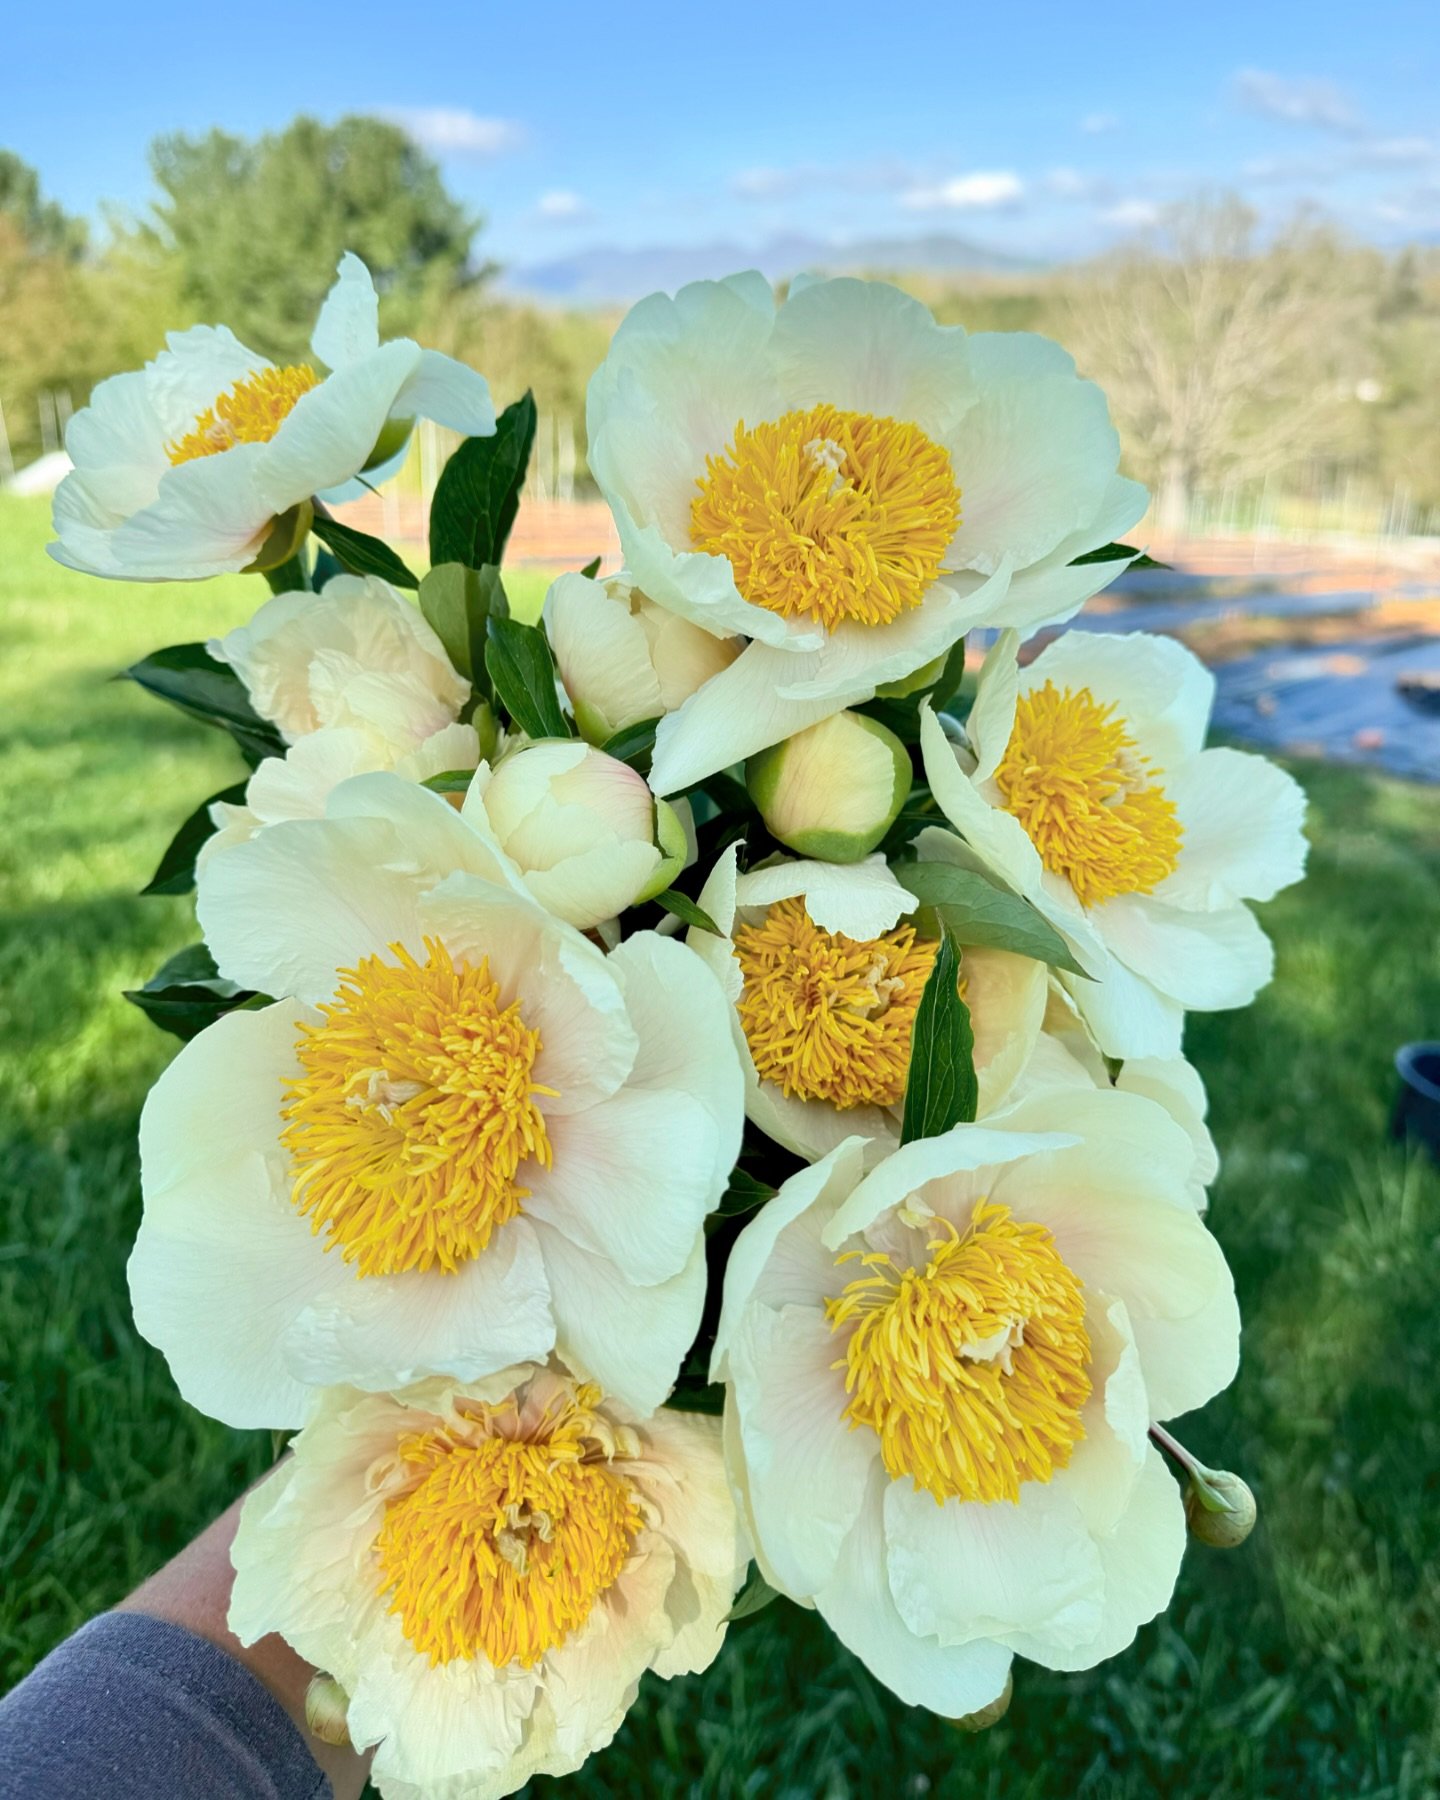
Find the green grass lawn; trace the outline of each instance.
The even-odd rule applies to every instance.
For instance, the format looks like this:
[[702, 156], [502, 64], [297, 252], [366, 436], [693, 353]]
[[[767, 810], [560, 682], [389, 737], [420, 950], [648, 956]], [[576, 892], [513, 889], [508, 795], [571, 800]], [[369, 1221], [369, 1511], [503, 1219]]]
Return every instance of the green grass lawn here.
[[[1204, 1460], [1244, 1471], [1259, 1495], [1262, 1525], [1238, 1553], [1190, 1552], [1174, 1607], [1121, 1658], [1078, 1678], [1017, 1665], [1016, 1699], [1005, 1722], [976, 1739], [894, 1701], [805, 1614], [780, 1604], [738, 1630], [706, 1677], [647, 1688], [613, 1748], [567, 1784], [574, 1795], [955, 1796], [970, 1800], [1328, 1795], [1417, 1800], [1440, 1793], [1437, 1656], [1440, 1646], [1440, 1179], [1385, 1141], [1395, 1045], [1440, 1031], [1440, 790], [1311, 767], [1313, 870], [1306, 884], [1265, 910], [1280, 952], [1277, 982], [1247, 1013], [1196, 1018], [1189, 1045], [1209, 1085], [1225, 1165], [1210, 1217], [1235, 1266], [1247, 1325], [1244, 1368], [1232, 1393], [1180, 1428]], [[182, 815], [241, 771], [226, 743], [108, 676], [151, 647], [221, 632], [265, 597], [258, 579], [158, 588], [90, 582], [46, 562], [44, 509], [0, 497], [0, 1407], [0, 1690], [80, 1622], [127, 1591], [269, 1463], [269, 1434], [231, 1432], [188, 1410], [130, 1321], [123, 1269], [140, 1211], [134, 1130], [143, 1095], [174, 1046], [120, 997], [194, 934], [187, 901], [134, 898]]]

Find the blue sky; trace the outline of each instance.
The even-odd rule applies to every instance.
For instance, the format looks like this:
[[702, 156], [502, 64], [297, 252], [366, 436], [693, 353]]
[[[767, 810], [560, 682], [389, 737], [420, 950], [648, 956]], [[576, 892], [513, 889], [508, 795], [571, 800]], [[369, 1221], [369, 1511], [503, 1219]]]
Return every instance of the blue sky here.
[[1147, 223], [1166, 202], [1208, 186], [1239, 189], [1271, 219], [1316, 202], [1352, 231], [1389, 243], [1440, 233], [1440, 18], [1433, 5], [1327, 0], [1213, 0], [1202, 6], [876, 3], [570, 4], [379, 5], [367, 0], [325, 9], [261, 0], [241, 8], [136, 0], [74, 0], [13, 9], [0, 139], [36, 165], [48, 190], [72, 209], [94, 214], [105, 201], [140, 210], [149, 196], [145, 145], [161, 130], [261, 132], [305, 109], [327, 117], [369, 109], [399, 117], [440, 159], [452, 189], [488, 216], [482, 249], [509, 264], [539, 263], [587, 247], [734, 241], [743, 247], [796, 231], [828, 241], [940, 231], [1044, 258], [1086, 253]]

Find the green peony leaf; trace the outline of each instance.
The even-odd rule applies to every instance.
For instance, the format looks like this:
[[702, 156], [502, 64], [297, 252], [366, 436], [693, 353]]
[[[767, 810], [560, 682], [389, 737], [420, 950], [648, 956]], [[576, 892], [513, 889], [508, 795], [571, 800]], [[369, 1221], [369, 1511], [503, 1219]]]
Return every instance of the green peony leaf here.
[[486, 670], [486, 650], [489, 619], [509, 617], [508, 601], [498, 567], [490, 564], [476, 570], [456, 561], [433, 567], [419, 583], [418, 602], [423, 615], [439, 637], [454, 668], [488, 697], [489, 679]]
[[1000, 887], [980, 873], [935, 861], [901, 864], [895, 871], [898, 881], [923, 905], [933, 908], [941, 922], [960, 944], [1005, 949], [1083, 976], [1084, 972], [1059, 933], [1029, 902]]
[[557, 695], [555, 665], [545, 634], [539, 628], [492, 615], [487, 622], [488, 640], [484, 662], [496, 696], [515, 723], [532, 738], [562, 738], [571, 735]]
[[533, 396], [529, 391], [500, 414], [494, 435], [466, 439], [448, 461], [436, 487], [430, 514], [430, 558], [433, 566], [456, 561], [474, 569], [500, 564], [517, 511], [535, 434], [537, 414]]
[[254, 710], [243, 682], [229, 665], [214, 660], [202, 642], [165, 647], [124, 670], [121, 675], [202, 723], [228, 731], [252, 766], [268, 756], [284, 756], [286, 745], [277, 730]]
[[974, 1040], [969, 1008], [959, 994], [960, 955], [952, 936], [945, 930], [916, 1014], [903, 1110], [902, 1143], [943, 1134], [957, 1124], [975, 1120], [978, 1102], [978, 1084], [974, 1066]]
[[241, 781], [210, 796], [196, 807], [172, 838], [150, 880], [140, 891], [142, 895], [176, 895], [190, 892], [195, 884], [195, 864], [200, 849], [216, 830], [208, 810], [213, 802], [223, 802], [240, 805], [245, 798], [248, 781]]
[[312, 528], [314, 535], [324, 543], [347, 572], [361, 576], [377, 576], [397, 587], [413, 591], [419, 587], [419, 580], [394, 550], [381, 540], [317, 513]]

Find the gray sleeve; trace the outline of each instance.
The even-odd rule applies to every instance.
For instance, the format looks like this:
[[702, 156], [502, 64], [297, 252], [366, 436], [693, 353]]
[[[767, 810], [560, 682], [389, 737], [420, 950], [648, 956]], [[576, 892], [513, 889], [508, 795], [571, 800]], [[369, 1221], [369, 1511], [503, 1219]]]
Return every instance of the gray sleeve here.
[[216, 1646], [178, 1626], [138, 1614], [110, 1613], [92, 1620], [59, 1646], [0, 1703], [0, 1800], [256, 1800], [331, 1800], [332, 1792], [300, 1733], [278, 1702], [251, 1672]]

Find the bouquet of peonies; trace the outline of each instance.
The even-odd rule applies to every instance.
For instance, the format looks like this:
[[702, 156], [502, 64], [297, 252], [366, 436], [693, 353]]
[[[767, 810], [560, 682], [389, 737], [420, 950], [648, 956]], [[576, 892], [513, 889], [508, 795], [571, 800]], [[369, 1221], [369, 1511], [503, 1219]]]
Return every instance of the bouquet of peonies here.
[[[147, 369], [105, 382], [71, 425], [55, 555], [121, 580], [259, 571], [274, 595], [224, 639], [162, 649], [128, 671], [146, 690], [231, 734], [250, 772], [184, 822], [147, 891], [196, 893], [202, 937], [131, 998], [186, 1043], [152, 1092], [141, 1125], [145, 1212], [129, 1272], [136, 1318], [190, 1402], [231, 1425], [296, 1430], [289, 1453], [248, 1499], [234, 1552], [233, 1630], [245, 1641], [277, 1631], [317, 1667], [315, 1720], [371, 1747], [381, 1794], [478, 1800], [575, 1767], [612, 1738], [647, 1669], [663, 1679], [707, 1666], [731, 1623], [779, 1595], [814, 1609], [901, 1700], [976, 1724], [1003, 1711], [1014, 1656], [1074, 1671], [1117, 1653], [1170, 1599], [1187, 1534], [1238, 1542], [1254, 1514], [1243, 1482], [1204, 1468], [1163, 1428], [1231, 1381], [1240, 1329], [1230, 1275], [1203, 1218], [1215, 1161], [1200, 1080], [1180, 1052], [1185, 1010], [1241, 1007], [1270, 978], [1272, 949], [1249, 909], [1301, 875], [1303, 797], [1260, 757], [1204, 747], [1212, 678], [1172, 640], [1075, 632], [1019, 653], [1139, 557], [1119, 539], [1143, 514], [1101, 395], [1047, 339], [946, 329], [895, 287], [851, 280], [796, 281], [782, 303], [755, 274], [650, 298], [628, 314], [589, 390], [589, 463], [615, 519], [625, 568], [561, 574], [536, 625], [511, 616], [502, 566], [536, 423], [529, 396], [496, 416], [480, 375], [407, 341], [380, 343], [372, 282], [349, 256], [315, 326], [313, 365], [276, 368], [220, 327], [180, 333]], [[433, 497], [427, 574], [330, 512], [392, 466], [417, 415], [462, 434]], [[978, 681], [965, 676], [966, 633], [990, 633]]]

